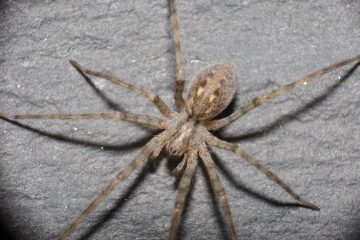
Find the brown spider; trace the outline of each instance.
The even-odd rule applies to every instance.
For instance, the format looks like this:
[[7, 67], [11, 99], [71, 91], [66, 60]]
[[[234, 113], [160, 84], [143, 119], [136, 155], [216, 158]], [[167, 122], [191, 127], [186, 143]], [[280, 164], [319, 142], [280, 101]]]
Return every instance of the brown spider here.
[[0, 112], [0, 117], [7, 119], [42, 119], [46, 118], [61, 119], [116, 119], [145, 124], [165, 130], [150, 141], [140, 152], [133, 162], [116, 176], [104, 190], [72, 224], [59, 238], [64, 240], [75, 228], [118, 184], [124, 180], [141, 164], [148, 158], [155, 159], [164, 148], [169, 156], [175, 158], [183, 158], [175, 170], [175, 175], [181, 175], [181, 181], [179, 185], [179, 192], [176, 199], [170, 230], [169, 239], [174, 239], [184, 205], [185, 199], [190, 187], [191, 180], [198, 163], [198, 158], [202, 161], [209, 175], [213, 187], [223, 207], [232, 239], [237, 239], [231, 216], [230, 209], [226, 195], [217, 175], [214, 163], [207, 147], [209, 145], [229, 150], [239, 155], [256, 167], [281, 186], [298, 201], [309, 208], [320, 209], [313, 204], [304, 200], [297, 195], [274, 174], [257, 162], [248, 154], [238, 146], [221, 140], [217, 138], [209, 132], [218, 130], [228, 125], [252, 109], [266, 101], [287, 91], [301, 84], [305, 83], [330, 71], [360, 59], [360, 55], [315, 72], [294, 82], [262, 95], [254, 99], [229, 116], [219, 120], [213, 120], [220, 112], [226, 108], [233, 98], [236, 88], [236, 83], [234, 67], [230, 62], [224, 61], [202, 69], [195, 77], [189, 89], [186, 103], [183, 98], [184, 76], [180, 46], [180, 37], [177, 17], [175, 9], [174, 0], [170, 0], [177, 67], [177, 73], [175, 97], [175, 102], [180, 111], [178, 112], [171, 110], [158, 96], [130, 84], [115, 77], [86, 69], [73, 60], [70, 62], [82, 73], [95, 76], [109, 80], [143, 95], [152, 101], [167, 119], [163, 119], [117, 112], [113, 113], [93, 114], [62, 114], [40, 115], [11, 115]]

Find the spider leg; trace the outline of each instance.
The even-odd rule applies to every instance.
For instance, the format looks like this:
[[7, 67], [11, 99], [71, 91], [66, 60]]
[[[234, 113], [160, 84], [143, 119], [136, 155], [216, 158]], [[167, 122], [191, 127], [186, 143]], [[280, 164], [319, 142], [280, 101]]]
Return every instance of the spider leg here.
[[182, 109], [185, 103], [185, 102], [182, 95], [184, 88], [184, 72], [182, 60], [182, 56], [180, 44], [180, 37], [178, 19], [174, 0], [170, 0], [169, 2], [171, 11], [171, 20], [173, 32], [173, 38], [175, 45], [175, 53], [177, 66], [176, 77], [176, 88], [174, 96], [176, 105], [180, 111]]
[[187, 160], [187, 156], [185, 155], [181, 162], [178, 165], [174, 170], [173, 172], [177, 177], [180, 176], [181, 173], [186, 165]]
[[256, 167], [265, 174], [273, 181], [280, 185], [283, 188], [295, 199], [304, 205], [315, 210], [319, 210], [319, 207], [307, 201], [306, 201], [296, 194], [290, 188], [273, 173], [258, 162], [255, 160], [247, 153], [239, 147], [235, 145], [225, 141], [219, 139], [209, 133], [209, 134], [206, 138], [206, 142], [211, 145], [217, 147], [225, 149], [233, 152], [239, 155], [245, 159], [250, 163]]
[[171, 117], [173, 112], [172, 111], [160, 98], [160, 97], [150, 92], [143, 89], [137, 87], [113, 76], [108, 75], [98, 72], [87, 69], [81, 66], [80, 64], [73, 60], [70, 60], [70, 63], [79, 71], [85, 74], [91, 75], [105, 79], [117, 84], [118, 84], [131, 90], [144, 96], [149, 99], [156, 105], [163, 115], [167, 117]]
[[142, 148], [139, 154], [124, 170], [119, 173], [112, 179], [108, 185], [92, 202], [81, 214], [63, 233], [59, 238], [59, 240], [63, 240], [75, 229], [78, 224], [80, 224], [93, 209], [98, 206], [98, 205], [115, 187], [129, 176], [156, 148], [160, 144], [168, 140], [171, 135], [167, 130], [152, 139], [149, 143], [146, 144], [144, 148]]
[[223, 188], [216, 171], [215, 165], [209, 152], [207, 147], [206, 147], [205, 143], [202, 143], [201, 149], [199, 153], [200, 154], [200, 158], [202, 159], [210, 178], [211, 182], [211, 183], [217, 194], [219, 198], [223, 208], [224, 209], [227, 222], [230, 231], [231, 237], [234, 240], [238, 239], [237, 238], [234, 226], [228, 201], [225, 190]]
[[127, 121], [134, 122], [141, 124], [146, 124], [157, 128], [164, 129], [166, 128], [166, 120], [154, 117], [145, 116], [119, 112], [115, 112], [111, 113], [89, 114], [58, 114], [36, 115], [11, 115], [0, 113], [0, 118], [9, 119], [11, 120], [16, 119], [115, 119]]
[[222, 128], [236, 120], [243, 115], [252, 109], [258, 106], [264, 102], [292, 89], [299, 85], [319, 77], [326, 73], [331, 71], [342, 66], [349, 64], [352, 62], [360, 60], [360, 55], [357, 56], [338, 63], [331, 66], [314, 72], [296, 81], [286, 85], [267, 93], [255, 98], [246, 104], [238, 110], [227, 117], [216, 121], [211, 121], [207, 128], [209, 130], [217, 130]]
[[150, 156], [150, 158], [149, 156], [150, 160], [155, 160], [159, 155], [164, 147], [165, 147], [166, 143], [165, 141], [164, 143], [163, 143], [155, 148], [153, 152]]
[[184, 206], [186, 197], [190, 188], [190, 186], [191, 180], [194, 174], [198, 163], [197, 162], [197, 158], [198, 154], [197, 150], [193, 150], [186, 156], [187, 158], [186, 168], [181, 180], [179, 187], [179, 190], [176, 198], [172, 220], [168, 239], [171, 240], [175, 239], [175, 238], [181, 215], [183, 211]]

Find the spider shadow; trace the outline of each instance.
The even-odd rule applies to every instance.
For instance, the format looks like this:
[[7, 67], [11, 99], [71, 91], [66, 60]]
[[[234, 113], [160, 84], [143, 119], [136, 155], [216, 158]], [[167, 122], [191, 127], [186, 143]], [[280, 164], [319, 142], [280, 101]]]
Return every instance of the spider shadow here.
[[78, 139], [61, 134], [55, 134], [48, 131], [38, 129], [27, 124], [22, 123], [15, 120], [4, 118], [0, 116], [1, 119], [15, 125], [19, 127], [37, 134], [41, 136], [48, 137], [57, 141], [62, 142], [70, 143], [76, 145], [80, 145], [80, 146], [94, 149], [98, 149], [101, 147], [104, 149], [111, 151], [121, 151], [138, 148], [143, 146], [152, 139], [153, 135], [158, 133], [158, 130], [151, 130], [149, 136], [146, 136], [134, 142], [128, 144], [120, 145], [116, 145], [104, 144], [100, 142], [87, 141], [82, 139]]
[[[145, 129], [149, 132], [146, 136], [136, 140], [136, 141], [129, 144], [125, 144], [120, 146], [116, 145], [105, 144], [101, 142], [88, 141], [81, 139], [71, 137], [61, 134], [55, 134], [49, 131], [33, 127], [29, 124], [23, 123], [19, 121], [10, 119], [0, 116], [1, 119], [25, 130], [30, 131], [37, 134], [41, 136], [50, 138], [60, 142], [70, 143], [74, 145], [79, 145], [86, 148], [91, 148], [97, 150], [99, 150], [101, 146], [102, 150], [113, 151], [117, 152], [142, 147], [152, 139], [154, 135], [156, 135], [161, 131], [148, 126], [136, 125]], [[104, 93], [99, 90], [91, 80], [91, 79], [79, 71], [83, 75], [87, 82], [92, 88], [96, 95], [100, 97], [106, 104], [109, 108], [117, 111], [121, 111], [121, 107], [117, 104], [108, 98]], [[120, 199], [117, 205], [123, 205], [125, 198], [130, 195], [133, 189], [134, 189], [140, 184], [140, 180], [145, 176], [148, 171], [142, 171], [142, 174], [138, 177], [134, 184], [132, 188], [124, 194], [125, 197]], [[112, 216], [111, 212], [103, 217], [104, 221]], [[149, 165], [145, 167], [149, 169]], [[151, 161], [155, 164], [157, 162]], [[150, 167], [153, 171], [155, 169]], [[96, 226], [93, 228], [96, 229]]]
[[[114, 152], [114, 155], [118, 156], [118, 152], [122, 152], [125, 150], [137, 149], [143, 146], [153, 138], [152, 134], [156, 134], [156, 133], [150, 134], [140, 139], [137, 139], [137, 141], [119, 146], [120, 145], [111, 145], [89, 141], [85, 141], [81, 139], [70, 138], [64, 135], [60, 134], [54, 134], [50, 132], [37, 129], [26, 124], [12, 120], [0, 117], [1, 119], [17, 126], [24, 129], [45, 137], [53, 139], [59, 142], [71, 143], [73, 145], [78, 145], [85, 148], [89, 148], [97, 151], [102, 147], [102, 151], [106, 150], [107, 152], [111, 151]], [[5, 237], [10, 226], [8, 225], [12, 222], [5, 223], [7, 222], [0, 222], [0, 230], [1, 236]], [[137, 180], [134, 185], [134, 189], [140, 184], [140, 180], [145, 176], [148, 171], [144, 171], [146, 172], [142, 174], [137, 178]], [[119, 204], [123, 204], [128, 196], [132, 193], [129, 190], [125, 195], [125, 197], [119, 200]], [[144, 166], [150, 169], [154, 167]], [[109, 214], [110, 218], [113, 215]], [[4, 239], [10, 239], [9, 237]]]
[[[220, 207], [215, 207], [214, 210], [214, 214], [217, 222], [220, 227], [221, 231], [222, 239], [231, 239], [231, 235], [228, 229], [228, 226], [226, 220], [226, 216], [220, 211]], [[211, 182], [209, 175], [204, 165], [202, 163], [201, 165], [202, 169], [206, 176], [206, 184], [209, 191], [208, 191], [211, 198], [211, 201], [214, 206], [221, 206], [221, 204], [216, 193], [213, 188]], [[217, 163], [214, 159], [214, 154], [214, 153], [211, 154], [216, 165]]]
[[[22, 128], [36, 133], [43, 136], [49, 137], [55, 140], [63, 142], [69, 142], [73, 144], [80, 145], [88, 147], [93, 147], [98, 149], [100, 147], [104, 148], [108, 150], [113, 150], [118, 151], [131, 149], [140, 147], [145, 145], [149, 141], [150, 141], [152, 137], [160, 132], [160, 130], [156, 129], [146, 125], [136, 124], [137, 126], [142, 128], [149, 132], [149, 136], [144, 137], [131, 144], [126, 144], [122, 146], [116, 145], [107, 145], [102, 143], [98, 143], [69, 137], [61, 134], [55, 134], [48, 131], [40, 130], [29, 125], [18, 121], [5, 118], [0, 116], [0, 118], [15, 125]], [[124, 111], [119, 104], [113, 101], [109, 98], [99, 89], [96, 86], [93, 82], [89, 77], [79, 70], [75, 68], [85, 79], [88, 84], [89, 84], [96, 95], [103, 100], [108, 107], [109, 108], [115, 111]]]
[[[217, 155], [217, 154], [212, 151], [212, 157], [217, 167], [217, 170], [222, 173], [222, 175], [226, 177], [232, 185], [234, 185], [236, 189], [243, 192], [251, 198], [255, 198], [260, 200], [265, 201], [276, 207], [299, 207], [306, 208], [311, 209], [299, 203], [282, 202], [272, 198], [271, 198], [261, 193], [250, 188], [245, 186], [246, 184], [239, 182], [238, 178], [234, 176], [234, 174], [226, 167], [224, 165]], [[231, 239], [231, 236], [228, 230], [228, 227], [225, 216], [221, 210], [220, 212], [221, 205], [218, 199], [218, 197], [213, 188], [209, 178], [207, 173], [207, 185], [211, 198], [213, 206], [220, 206], [214, 208], [216, 220], [220, 229], [221, 229], [222, 239]]]
[[308, 103], [298, 108], [298, 110], [290, 112], [290, 113], [283, 115], [272, 123], [266, 126], [264, 126], [257, 130], [252, 132], [248, 132], [248, 133], [241, 136], [235, 137], [223, 136], [220, 131], [215, 134], [225, 141], [234, 142], [246, 140], [250, 140], [266, 136], [281, 126], [285, 126], [286, 125], [296, 118], [296, 116], [300, 115], [315, 107], [316, 105], [321, 103], [327, 99], [332, 94], [334, 94], [335, 90], [341, 86], [353, 73], [360, 65], [360, 62], [358, 62], [342, 76], [340, 78], [335, 84], [330, 87], [323, 93]]
[[[184, 204], [183, 212], [182, 212], [178, 228], [177, 230], [176, 239], [182, 239], [186, 237], [186, 233], [187, 233], [184, 228], [189, 215], [189, 205], [191, 204], [193, 191], [194, 192], [196, 189], [196, 184], [198, 176], [198, 175], [195, 171], [195, 173], [192, 178], [191, 181], [190, 187], [185, 199]], [[169, 159], [167, 162], [167, 168], [176, 178], [174, 182], [173, 183], [173, 187], [174, 189], [178, 189], [178, 187], [182, 178], [182, 173], [183, 175], [185, 168], [186, 170], [186, 163], [183, 170], [177, 177], [173, 172], [175, 169], [180, 163], [182, 159]], [[201, 169], [202, 168], [203, 168], [202, 164], [199, 164]], [[198, 167], [196, 171], [198, 171]]]
[[[184, 223], [186, 223], [188, 218], [190, 209], [189, 210], [189, 205], [191, 204], [193, 192], [196, 190], [196, 182], [199, 175], [196, 171], [191, 181], [190, 188], [185, 200], [183, 212], [180, 221], [177, 232], [176, 239], [182, 239], [187, 237]], [[201, 171], [205, 180], [207, 189], [209, 190], [212, 201], [211, 201], [214, 206], [218, 206], [218, 202], [216, 196], [216, 194], [213, 189], [208, 174], [204, 165], [201, 160], [198, 160], [199, 164], [198, 165], [197, 171]], [[224, 222], [225, 217], [223, 217], [219, 208], [215, 207], [214, 209], [216, 218], [222, 230], [223, 239], [229, 239], [230, 234], [227, 230], [227, 224], [225, 220]], [[171, 171], [175, 169], [180, 162], [180, 161], [169, 160], [167, 163], [167, 168]], [[180, 182], [182, 178], [182, 174], [180, 174], [173, 183], [174, 189], [177, 189]], [[196, 237], [201, 238], [201, 234]], [[192, 238], [196, 238], [194, 235]], [[186, 166], [183, 167], [186, 168]]]
[[[184, 208], [182, 213], [181, 216], [176, 235], [176, 239], [182, 239], [186, 237], [187, 235], [186, 236], [187, 231], [184, 229], [185, 225], [184, 223], [186, 223], [189, 215], [189, 206], [191, 203], [192, 199], [192, 195], [193, 193], [196, 189], [196, 185], [195, 184], [197, 180], [197, 176], [196, 171], [191, 181], [190, 189], [189, 190], [187, 195], [186, 196], [184, 204]], [[179, 176], [175, 178], [177, 179], [174, 182], [174, 189], [178, 189], [178, 186], [180, 182], [182, 175]], [[174, 167], [170, 169], [175, 169], [176, 167], [175, 165]]]
[[[75, 69], [86, 81], [90, 86], [95, 94], [104, 102], [109, 109], [120, 112], [126, 112], [118, 103], [112, 100], [102, 91], [97, 87], [91, 78], [75, 67]], [[111, 82], [105, 79], [104, 80], [108, 81], [109, 84], [112, 84], [117, 86], [121, 88], [124, 88], [130, 92], [134, 93], [133, 91], [117, 84]], [[138, 124], [138, 126], [142, 128], [147, 130], [149, 127], [149, 126], [141, 124]], [[139, 94], [135, 94], [138, 96], [142, 97], [144, 97]]]
[[234, 185], [237, 190], [244, 192], [251, 197], [258, 198], [256, 199], [264, 200], [274, 206], [281, 207], [285, 206], [300, 207], [306, 208], [311, 209], [299, 203], [292, 203], [288, 202], [288, 203], [280, 201], [277, 200], [269, 197], [249, 187], [246, 187], [244, 183], [240, 182], [236, 176], [224, 165], [222, 160], [219, 158], [217, 154], [213, 152], [212, 155], [213, 155], [213, 159], [218, 169], [229, 181], [232, 185]]
[[[90, 77], [89, 77], [81, 71], [75, 67], [74, 67], [77, 72], [83, 77], [90, 86], [95, 94], [105, 102], [105, 103], [108, 107], [109, 108], [116, 111], [124, 111], [121, 106], [117, 103], [108, 98], [105, 93], [98, 88]], [[114, 84], [115, 86], [115, 83], [113, 83], [107, 80], [109, 84]]]
[[[92, 225], [80, 239], [84, 240], [90, 238], [94, 234], [100, 229], [101, 229], [104, 223], [112, 219], [119, 211], [126, 206], [127, 199], [131, 197], [133, 193], [141, 184], [144, 180], [147, 174], [151, 173], [156, 171], [156, 165], [161, 161], [166, 160], [167, 162], [166, 168], [172, 173], [172, 172], [180, 162], [180, 160], [168, 160], [163, 150], [160, 155], [156, 159], [152, 160], [148, 159], [148, 161], [141, 169], [138, 174], [130, 185], [127, 189], [110, 209], [105, 212], [101, 218], [98, 219], [94, 225]], [[182, 222], [186, 222], [187, 216], [188, 211], [187, 210], [190, 203], [192, 194], [195, 188], [196, 187], [191, 186], [185, 200], [184, 210], [178, 227], [177, 236], [178, 238], [182, 238], [182, 233], [184, 233], [183, 226]], [[174, 189], [176, 189], [181, 179], [181, 174], [174, 182]], [[196, 173], [193, 177], [192, 182], [196, 182]]]
[[[263, 137], [269, 134], [280, 126], [284, 126], [290, 122], [294, 119], [299, 115], [305, 112], [314, 107], [328, 98], [338, 88], [351, 76], [356, 69], [360, 66], [360, 62], [357, 62], [354, 66], [343, 75], [335, 84], [330, 87], [322, 94], [307, 104], [297, 110], [285, 115], [284, 115], [269, 125], [262, 128], [258, 130], [239, 137], [221, 137], [223, 140], [233, 142], [245, 140], [250, 140], [256, 138]], [[232, 172], [219, 160], [218, 156], [214, 153], [214, 160], [218, 168], [235, 187], [240, 190], [245, 192], [251, 196], [260, 199], [264, 200], [271, 204], [275, 206], [281, 206], [300, 207], [309, 208], [299, 203], [287, 203], [281, 202], [269, 197], [262, 194], [249, 188], [244, 186], [244, 184], [239, 182]], [[221, 132], [220, 134], [215, 134], [221, 136]], [[237, 157], [241, 158], [240, 156]]]
[[160, 156], [153, 160], [148, 159], [148, 162], [144, 164], [132, 182], [127, 189], [116, 202], [109, 210], [103, 211], [106, 212], [101, 214], [100, 213], [101, 217], [97, 218], [96, 223], [91, 226], [80, 238], [84, 240], [88, 239], [100, 229], [102, 228], [103, 224], [113, 218], [120, 210], [126, 206], [127, 199], [131, 198], [133, 193], [141, 184], [144, 180], [147, 174], [156, 170], [156, 166], [162, 159], [163, 157], [161, 153]]

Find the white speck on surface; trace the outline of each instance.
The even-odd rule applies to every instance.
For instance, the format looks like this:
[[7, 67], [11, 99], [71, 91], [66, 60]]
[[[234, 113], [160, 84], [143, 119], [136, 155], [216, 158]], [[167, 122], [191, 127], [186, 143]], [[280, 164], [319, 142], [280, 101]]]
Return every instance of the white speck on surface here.
[[27, 67], [31, 66], [29, 65], [31, 64], [27, 61], [26, 61], [22, 63], [22, 66]]

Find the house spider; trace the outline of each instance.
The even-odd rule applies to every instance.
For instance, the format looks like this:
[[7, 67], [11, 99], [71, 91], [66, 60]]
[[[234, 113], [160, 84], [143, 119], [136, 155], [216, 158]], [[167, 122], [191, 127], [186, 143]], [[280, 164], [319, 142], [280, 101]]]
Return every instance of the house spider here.
[[[235, 152], [259, 168], [273, 180], [277, 178], [258, 164], [246, 153], [236, 146], [219, 140], [208, 132], [208, 130], [217, 130], [225, 126], [238, 118], [248, 111], [265, 101], [313, 78], [323, 74], [322, 70], [312, 75], [307, 79], [301, 79], [285, 87], [263, 95], [250, 102], [238, 111], [226, 118], [218, 120], [212, 120], [215, 115], [225, 108], [232, 98], [235, 89], [234, 70], [232, 65], [228, 62], [222, 62], [204, 69], [197, 76], [207, 75], [208, 79], [216, 79], [218, 85], [212, 86], [202, 78], [198, 77], [197, 85], [193, 83], [189, 91], [190, 96], [185, 103], [182, 98], [183, 82], [183, 74], [178, 29], [176, 22], [175, 8], [173, 7], [174, 40], [176, 44], [177, 69], [177, 90], [175, 96], [175, 101], [178, 108], [183, 110], [178, 113], [171, 110], [159, 99], [155, 95], [137, 88], [131, 85], [125, 86], [145, 96], [154, 102], [159, 109], [169, 120], [128, 114], [70, 114], [48, 115], [11, 115], [2, 113], [0, 116], [6, 119], [37, 118], [79, 119], [112, 118], [147, 124], [166, 130], [148, 143], [141, 151], [139, 157], [122, 172], [128, 174], [149, 156], [154, 159], [164, 147], [171, 156], [185, 155], [183, 159], [175, 170], [177, 174], [182, 174], [182, 179], [179, 186], [179, 193], [175, 204], [178, 210], [174, 212], [169, 238], [174, 238], [183, 206], [186, 193], [189, 188], [191, 176], [194, 172], [197, 163], [196, 159], [198, 154], [208, 172], [216, 193], [220, 196], [220, 201], [225, 211], [226, 218], [232, 238], [236, 237], [225, 192], [222, 188], [215, 171], [213, 162], [205, 144], [221, 147]], [[76, 61], [71, 62], [80, 72], [106, 78], [111, 81], [116, 79], [83, 68]], [[307, 207], [318, 209], [315, 205], [301, 199], [288, 188], [282, 185], [294, 197]], [[328, 71], [360, 59], [358, 57], [339, 63], [325, 70]], [[204, 96], [209, 90], [207, 97], [191, 103], [191, 99]], [[201, 107], [211, 107], [212, 111], [208, 113]], [[175, 138], [181, 133], [185, 134], [185, 139]], [[208, 102], [212, 103], [218, 99], [220, 103], [209, 106]], [[211, 72], [218, 67], [221, 72]], [[119, 84], [124, 86], [125, 82], [120, 80]], [[64, 234], [73, 231], [71, 227]], [[227, 81], [223, 82], [223, 78], [230, 82], [228, 87]], [[122, 175], [122, 181], [128, 176]], [[180, 146], [173, 142], [181, 142]], [[224, 94], [229, 96], [221, 99]], [[220, 87], [222, 82], [225, 87]], [[283, 184], [277, 180], [280, 185]], [[169, 2], [173, 5], [173, 1]]]

